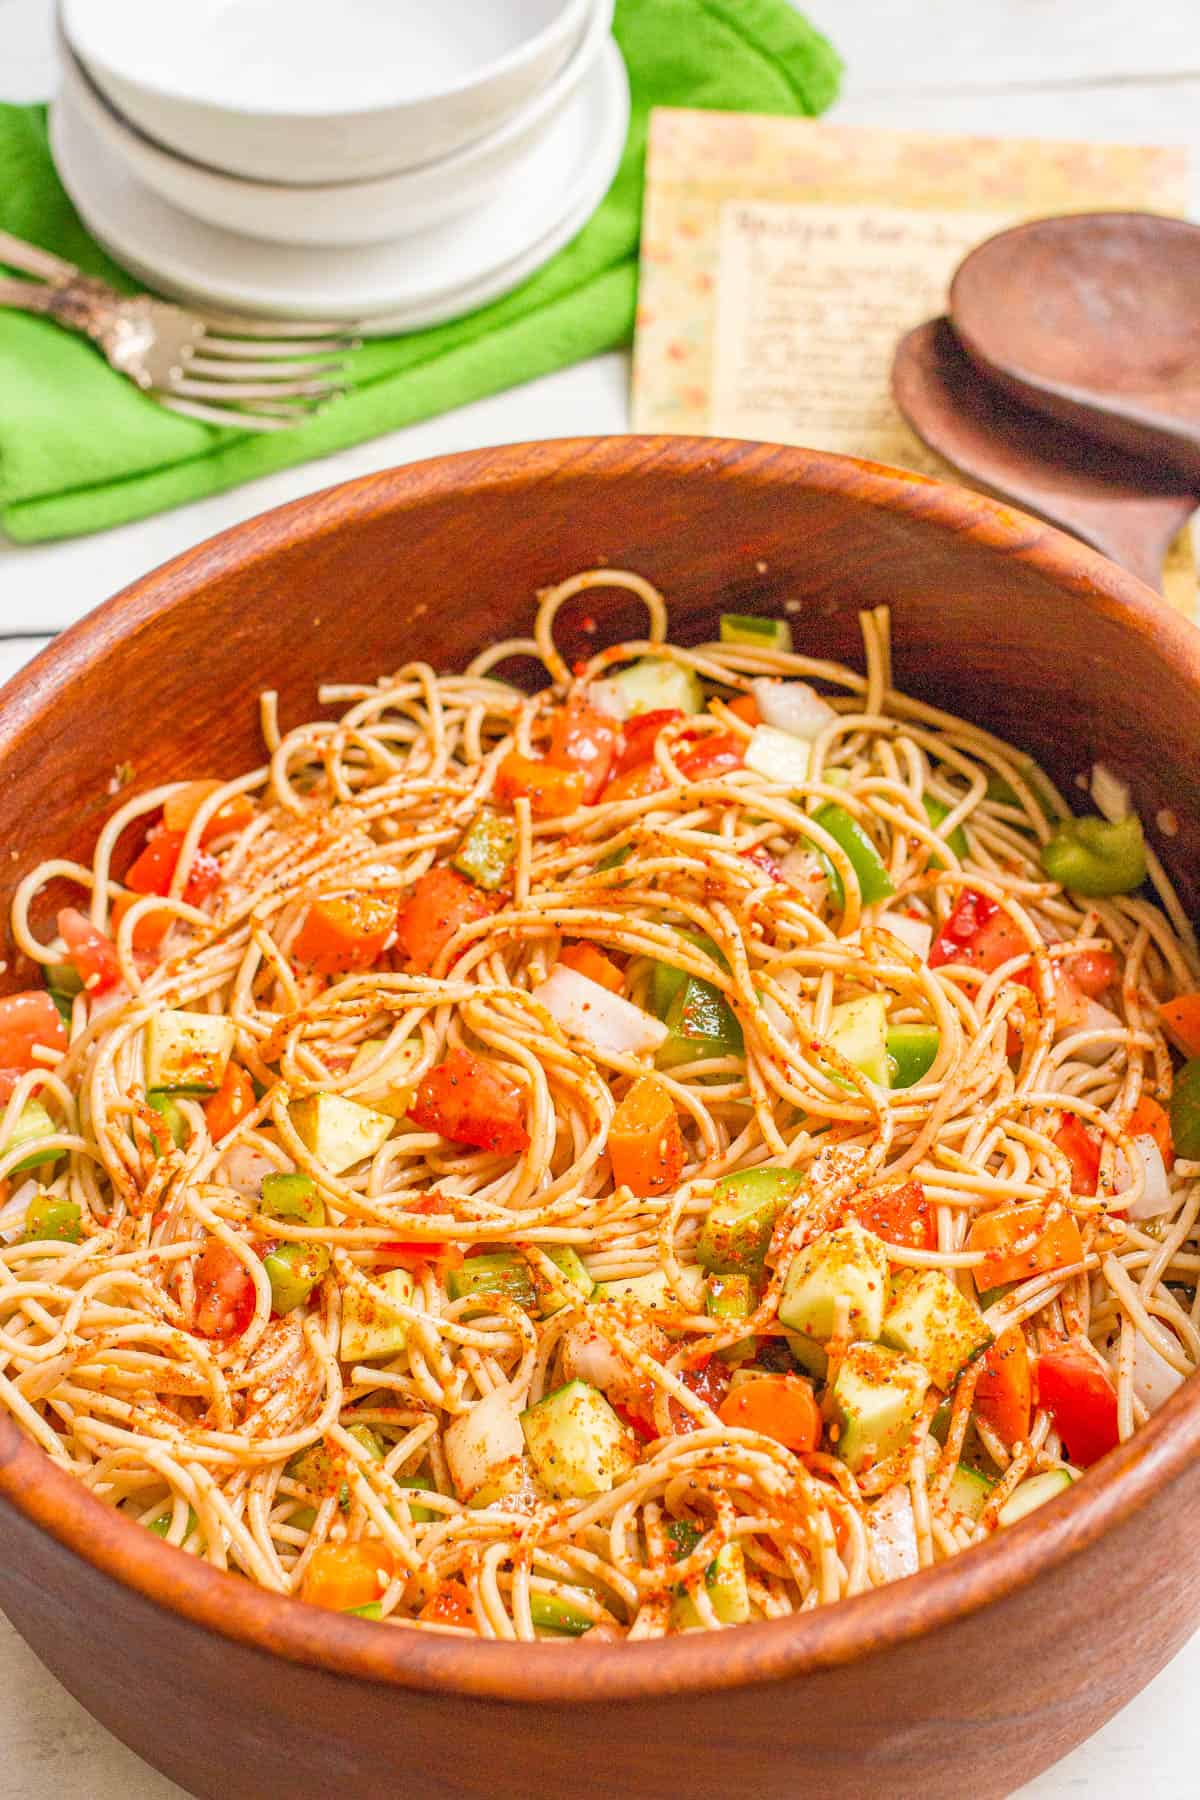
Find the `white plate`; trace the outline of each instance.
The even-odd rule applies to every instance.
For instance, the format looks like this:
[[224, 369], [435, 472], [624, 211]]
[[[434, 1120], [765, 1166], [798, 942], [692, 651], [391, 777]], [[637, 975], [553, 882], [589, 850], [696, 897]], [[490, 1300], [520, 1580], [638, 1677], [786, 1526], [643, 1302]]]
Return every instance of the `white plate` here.
[[210, 0], [72, 0], [62, 0], [61, 15], [67, 38], [108, 100], [154, 139], [198, 161], [258, 180], [302, 183], [362, 179], [410, 168], [451, 152], [496, 128], [552, 80], [584, 33], [591, 0], [336, 0]]
[[178, 155], [157, 144], [113, 109], [91, 81], [61, 32], [62, 92], [68, 109], [85, 133], [97, 139], [141, 182], [169, 204], [215, 227], [274, 243], [323, 247], [375, 244], [438, 225], [488, 204], [553, 124], [588, 75], [608, 38], [614, 0], [595, 0], [585, 35], [558, 76], [502, 127], [455, 154], [411, 170], [366, 181], [313, 185], [265, 183], [229, 175]]
[[620, 53], [611, 39], [563, 114], [486, 207], [431, 230], [381, 245], [325, 250], [266, 244], [203, 223], [167, 204], [134, 177], [69, 109], [56, 102], [51, 111], [50, 142], [58, 172], [85, 224], [112, 255], [140, 279], [161, 292], [210, 306], [274, 317], [373, 321], [385, 314], [389, 328], [408, 329], [455, 316], [502, 294], [546, 260], [581, 224], [605, 195], [621, 159], [629, 118], [628, 80]]

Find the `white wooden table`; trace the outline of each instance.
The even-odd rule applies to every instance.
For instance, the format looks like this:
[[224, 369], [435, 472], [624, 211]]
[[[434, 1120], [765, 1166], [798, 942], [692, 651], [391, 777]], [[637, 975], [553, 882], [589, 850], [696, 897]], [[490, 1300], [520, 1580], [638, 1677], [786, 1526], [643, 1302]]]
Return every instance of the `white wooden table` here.
[[[849, 68], [838, 118], [873, 125], [1190, 143], [1200, 169], [1200, 19], [1195, 0], [808, 0], [807, 13], [837, 41]], [[525, 438], [627, 429], [627, 358], [615, 354], [356, 448], [149, 520], [71, 542], [25, 547], [0, 541], [0, 680], [13, 671], [53, 632], [159, 562], [230, 524], [316, 488], [421, 456]], [[150, 1770], [95, 1724], [43, 1669], [0, 1617], [0, 1800], [181, 1800], [181, 1791]], [[1123, 1800], [1134, 1792], [1155, 1800], [1191, 1800], [1200, 1790], [1200, 1641], [1199, 1636], [1140, 1697], [1087, 1744], [1023, 1791], [1023, 1800]], [[0, 100], [44, 98], [54, 86], [49, 0], [0, 0]], [[1103, 1631], [1103, 1595], [1097, 1595], [1098, 1630]]]

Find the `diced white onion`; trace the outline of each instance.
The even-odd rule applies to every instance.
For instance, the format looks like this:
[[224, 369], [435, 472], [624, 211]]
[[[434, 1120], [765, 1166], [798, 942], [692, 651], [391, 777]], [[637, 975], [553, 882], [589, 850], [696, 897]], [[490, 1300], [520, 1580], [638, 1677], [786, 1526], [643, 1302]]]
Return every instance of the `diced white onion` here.
[[773, 782], [792, 787], [801, 786], [807, 780], [810, 757], [809, 747], [806, 742], [786, 731], [767, 725], [755, 726], [745, 757], [746, 766]]
[[467, 1501], [479, 1489], [513, 1465], [519, 1464], [524, 1452], [524, 1437], [517, 1411], [506, 1388], [496, 1388], [463, 1414], [454, 1420], [444, 1434], [444, 1449], [448, 1468], [460, 1497]]
[[795, 889], [810, 908], [816, 909], [826, 904], [828, 897], [828, 880], [820, 860], [813, 851], [796, 847], [787, 853], [779, 865], [780, 876], [785, 883]]
[[[1136, 1136], [1132, 1141], [1141, 1158], [1144, 1171], [1144, 1186], [1141, 1196], [1126, 1209], [1130, 1217], [1138, 1221], [1157, 1217], [1171, 1210], [1173, 1203], [1168, 1177], [1163, 1158], [1155, 1139], [1149, 1135]], [[1117, 1204], [1120, 1205], [1120, 1194], [1135, 1178], [1124, 1152], [1118, 1154], [1116, 1169], [1118, 1184]]]
[[906, 1487], [894, 1486], [866, 1509], [865, 1523], [875, 1561], [883, 1578], [888, 1581], [904, 1578], [918, 1572], [919, 1560], [915, 1521], [910, 1494]]
[[805, 740], [815, 740], [838, 716], [834, 709], [808, 684], [797, 681], [780, 681], [767, 678], [757, 678], [750, 685], [764, 724]]
[[597, 1049], [610, 1054], [635, 1055], [658, 1049], [668, 1036], [667, 1027], [642, 1009], [567, 966], [558, 964], [544, 982], [533, 990], [532, 998], [546, 1009], [567, 1034], [583, 1039]]
[[257, 1198], [264, 1176], [284, 1170], [290, 1170], [293, 1166], [289, 1160], [269, 1157], [247, 1145], [234, 1145], [220, 1160], [214, 1172], [214, 1179], [235, 1189], [246, 1196]]
[[901, 941], [924, 963], [928, 960], [933, 941], [933, 928], [928, 922], [902, 914], [884, 913], [876, 920], [877, 926], [886, 930]]
[[[1112, 1010], [1089, 998], [1083, 1020], [1071, 1021], [1061, 1035], [1072, 1035], [1091, 1032], [1124, 1033], [1126, 1028], [1123, 1021]], [[1080, 1045], [1073, 1050], [1072, 1054], [1075, 1059], [1097, 1066], [1103, 1062], [1112, 1054], [1113, 1046], [1111, 1039], [1099, 1039], [1094, 1042]]]
[[0, 1211], [0, 1243], [6, 1246], [18, 1242], [24, 1233], [28, 1206], [39, 1192], [37, 1181], [31, 1178], [21, 1184]]
[[629, 716], [629, 705], [628, 698], [623, 687], [615, 681], [601, 679], [588, 684], [586, 691], [588, 701], [595, 709], [622, 722]]
[[[1133, 1365], [1133, 1392], [1151, 1413], [1160, 1408], [1182, 1383], [1185, 1377], [1139, 1332], [1135, 1338]], [[1120, 1334], [1114, 1336], [1104, 1348], [1104, 1353], [1115, 1374], [1119, 1363]]]
[[1103, 762], [1096, 762], [1092, 769], [1090, 785], [1091, 797], [1101, 815], [1112, 823], [1130, 816], [1130, 789]]

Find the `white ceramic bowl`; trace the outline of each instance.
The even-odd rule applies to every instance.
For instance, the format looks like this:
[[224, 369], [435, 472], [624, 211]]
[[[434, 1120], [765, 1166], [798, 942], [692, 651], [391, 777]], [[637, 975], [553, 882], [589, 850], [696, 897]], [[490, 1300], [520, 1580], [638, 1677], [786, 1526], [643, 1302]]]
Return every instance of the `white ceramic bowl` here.
[[258, 182], [226, 174], [178, 156], [156, 144], [114, 110], [96, 88], [60, 33], [62, 88], [73, 110], [142, 182], [170, 204], [210, 224], [267, 242], [320, 247], [380, 243], [459, 217], [493, 200], [557, 119], [595, 63], [608, 37], [614, 0], [596, 0], [584, 34], [560, 72], [512, 118], [480, 140], [432, 164], [369, 181], [302, 186]]
[[429, 164], [494, 131], [555, 78], [584, 33], [594, 0], [335, 0], [186, 0], [61, 0], [60, 16], [68, 42], [108, 101], [139, 129], [170, 149], [214, 168], [260, 181], [293, 184], [358, 181]]

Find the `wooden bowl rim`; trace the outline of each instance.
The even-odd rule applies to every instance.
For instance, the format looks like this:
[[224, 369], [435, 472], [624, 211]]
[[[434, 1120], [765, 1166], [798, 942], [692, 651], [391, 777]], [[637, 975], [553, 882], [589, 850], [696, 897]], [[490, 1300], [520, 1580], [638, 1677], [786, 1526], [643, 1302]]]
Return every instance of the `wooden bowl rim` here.
[[[1200, 1453], [1200, 1384], [1188, 1380], [1150, 1422], [1065, 1495], [993, 1540], [903, 1582], [789, 1619], [638, 1645], [520, 1645], [393, 1629], [299, 1604], [189, 1558], [107, 1507], [26, 1437], [7, 1414], [0, 1416], [0, 1497], [93, 1568], [203, 1630], [298, 1664], [411, 1690], [541, 1706], [668, 1698], [790, 1679], [846, 1664], [943, 1628], [1070, 1562], [1108, 1532], [1136, 1515]], [[344, 483], [245, 521], [152, 571], [71, 627], [7, 685], [0, 717], [0, 762], [42, 718], [75, 674], [114, 643], [134, 638], [160, 611], [186, 604], [231, 563], [245, 568], [384, 512], [467, 491], [522, 489], [583, 473], [600, 480], [654, 471], [718, 481], [796, 484], [816, 492], [853, 491], [855, 500], [1014, 557], [1103, 616], [1150, 640], [1200, 686], [1200, 634], [1139, 581], [1077, 541], [1026, 514], [955, 486], [861, 460], [799, 449], [718, 439], [632, 436], [540, 441], [440, 457]]]

